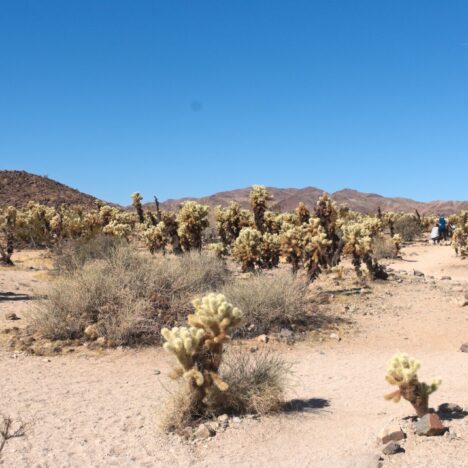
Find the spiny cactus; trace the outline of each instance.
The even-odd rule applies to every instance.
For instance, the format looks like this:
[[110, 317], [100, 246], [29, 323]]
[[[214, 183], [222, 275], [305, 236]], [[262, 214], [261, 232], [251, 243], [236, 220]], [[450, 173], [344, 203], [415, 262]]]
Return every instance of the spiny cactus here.
[[152, 255], [157, 251], [165, 252], [165, 247], [169, 240], [169, 236], [165, 224], [161, 221], [155, 226], [150, 226], [146, 228], [143, 232], [143, 236], [145, 243], [149, 250]]
[[273, 199], [267, 190], [266, 187], [258, 185], [254, 185], [249, 195], [250, 202], [251, 208], [254, 214], [254, 221], [256, 229], [262, 233], [265, 231], [264, 218], [265, 213], [268, 207], [268, 202]]
[[131, 195], [132, 200], [132, 205], [135, 209], [137, 213], [140, 224], [145, 222], [144, 212], [143, 210], [142, 203], [143, 197], [137, 192], [136, 192]]
[[227, 208], [223, 208], [220, 206], [216, 207], [215, 216], [218, 234], [224, 246], [229, 247], [237, 238], [242, 228], [246, 226], [243, 219], [242, 210], [239, 204], [232, 201]]
[[199, 416], [216, 410], [217, 402], [223, 398], [222, 393], [228, 389], [228, 384], [223, 381], [219, 374], [219, 368], [222, 362], [223, 344], [230, 340], [229, 332], [240, 323], [242, 318], [242, 312], [227, 301], [223, 295], [211, 293], [201, 299], [197, 299], [192, 302], [196, 312], [188, 316], [189, 327], [176, 327], [171, 330], [163, 328], [161, 333], [166, 341], [163, 346], [165, 350], [175, 355], [181, 367], [175, 369], [172, 375], [175, 378], [182, 376], [188, 381], [189, 388], [195, 411]]
[[256, 266], [261, 264], [262, 252], [262, 233], [256, 229], [246, 227], [242, 229], [238, 237], [234, 243], [232, 252], [233, 258], [241, 264], [241, 268], [243, 272], [252, 271], [254, 270]]
[[308, 223], [302, 224], [302, 232], [303, 262], [309, 281], [313, 280], [317, 277], [321, 270], [321, 265], [325, 263], [322, 258], [328, 254], [328, 249], [331, 245], [332, 241], [328, 239], [325, 231], [321, 225], [320, 220], [316, 218], [311, 218]]
[[14, 234], [15, 226], [16, 222], [17, 212], [16, 208], [10, 206], [2, 213], [0, 213], [0, 262], [6, 265], [12, 266], [14, 264], [11, 258], [13, 254], [14, 250]]
[[178, 233], [182, 247], [186, 251], [193, 249], [201, 250], [202, 246], [202, 234], [204, 230], [209, 225], [207, 217], [208, 215], [208, 207], [200, 204], [194, 201], [187, 201], [182, 203], [177, 215], [178, 229]]
[[271, 234], [267, 232], [262, 235], [260, 250], [261, 264], [261, 268], [270, 269], [277, 267], [279, 263], [281, 248], [280, 239], [277, 234]]
[[280, 239], [281, 251], [285, 258], [287, 262], [291, 264], [293, 274], [296, 274], [299, 268], [301, 260], [303, 253], [303, 245], [302, 236], [303, 232], [301, 226], [290, 226], [280, 234]]
[[429, 412], [429, 395], [437, 390], [441, 383], [441, 379], [434, 379], [430, 386], [423, 382], [419, 382], [417, 374], [420, 367], [420, 362], [403, 353], [398, 353], [390, 360], [387, 374], [385, 378], [390, 385], [395, 385], [399, 387], [396, 391], [385, 396], [385, 400], [391, 400], [398, 403], [402, 397], [411, 403], [415, 410], [418, 417], [422, 417]]
[[393, 243], [395, 247], [396, 255], [399, 255], [401, 248], [401, 244], [402, 240], [400, 235], [399, 234], [395, 234], [392, 238]]
[[468, 255], [468, 212], [461, 212], [458, 216], [451, 218], [450, 222], [456, 226], [452, 236], [452, 245], [457, 255], [466, 256]]
[[295, 210], [295, 214], [296, 214], [299, 220], [299, 223], [302, 224], [309, 222], [310, 218], [310, 212], [307, 208], [303, 202], [300, 202]]

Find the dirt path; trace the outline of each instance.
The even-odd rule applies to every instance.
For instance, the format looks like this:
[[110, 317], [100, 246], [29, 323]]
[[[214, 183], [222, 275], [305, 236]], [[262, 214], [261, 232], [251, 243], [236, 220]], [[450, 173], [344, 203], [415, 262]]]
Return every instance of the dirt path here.
[[[176, 436], [168, 436], [159, 431], [158, 424], [173, 385], [166, 376], [173, 359], [160, 349], [106, 351], [101, 353], [84, 352], [47, 358], [16, 354], [4, 348], [0, 350], [0, 411], [30, 423], [25, 437], [8, 441], [0, 459], [0, 465], [8, 467], [159, 466], [188, 466], [359, 467], [376, 466], [371, 459], [381, 451], [375, 441], [377, 432], [393, 418], [401, 418], [411, 414], [411, 406], [405, 402], [397, 404], [386, 402], [382, 396], [392, 389], [384, 380], [386, 363], [395, 351], [406, 351], [418, 357], [423, 363], [420, 375], [425, 381], [439, 375], [443, 380], [442, 387], [430, 398], [433, 406], [449, 401], [468, 408], [468, 354], [459, 352], [460, 343], [468, 341], [468, 307], [462, 308], [451, 302], [466, 286], [468, 264], [459, 270], [447, 249], [431, 250], [427, 247], [416, 246], [405, 252], [405, 258], [417, 259], [411, 266], [428, 274], [443, 265], [457, 281], [435, 281], [403, 275], [403, 282], [374, 283], [370, 294], [342, 297], [336, 294], [329, 307], [333, 313], [354, 322], [353, 327], [340, 330], [341, 340], [305, 341], [288, 349], [272, 340], [267, 346], [281, 351], [286, 359], [293, 364], [294, 372], [287, 395], [289, 399], [303, 399], [303, 411], [254, 419], [243, 419], [207, 442], [188, 444]], [[386, 458], [383, 466], [406, 467], [468, 467], [468, 418], [446, 422], [457, 437], [415, 438], [409, 430], [405, 453]], [[29, 293], [38, 272], [28, 270], [8, 271], [0, 270], [0, 289]], [[5, 312], [15, 311], [24, 321], [29, 305], [23, 301], [0, 301], [0, 330], [12, 324], [4, 320]], [[433, 266], [428, 259], [432, 252], [436, 252]], [[401, 269], [398, 261], [393, 268]]]

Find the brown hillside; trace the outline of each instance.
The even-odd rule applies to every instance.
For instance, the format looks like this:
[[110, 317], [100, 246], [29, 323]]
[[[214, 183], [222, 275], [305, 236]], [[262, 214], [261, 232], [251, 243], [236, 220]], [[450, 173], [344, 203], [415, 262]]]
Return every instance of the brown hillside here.
[[10, 171], [4, 170], [0, 172], [0, 206], [6, 206], [11, 205], [18, 208], [24, 206], [30, 201], [34, 201], [48, 206], [71, 205], [79, 205], [92, 208], [96, 206], [96, 198], [90, 195], [86, 194], [46, 177], [36, 175], [23, 171]]
[[[384, 211], [407, 212], [413, 212], [417, 209], [422, 214], [436, 214], [441, 213], [448, 215], [464, 210], [468, 210], [468, 201], [444, 201], [420, 202], [409, 199], [396, 197], [397, 198], [385, 197], [377, 194], [365, 193], [350, 189], [345, 189], [331, 194], [332, 198], [337, 202], [348, 206], [353, 210], [364, 213], [376, 213], [379, 207]], [[268, 187], [268, 191], [274, 196], [270, 206], [276, 211], [292, 211], [302, 200], [310, 210], [314, 207], [317, 200], [324, 191], [313, 187], [308, 187], [300, 189], [288, 188], [284, 189]], [[226, 206], [232, 201], [236, 201], [244, 207], [249, 207], [248, 195], [251, 188], [246, 188], [223, 192], [220, 192], [210, 196], [195, 198], [171, 199], [160, 204], [163, 209], [174, 210], [185, 200], [194, 200], [212, 207], [219, 205]]]

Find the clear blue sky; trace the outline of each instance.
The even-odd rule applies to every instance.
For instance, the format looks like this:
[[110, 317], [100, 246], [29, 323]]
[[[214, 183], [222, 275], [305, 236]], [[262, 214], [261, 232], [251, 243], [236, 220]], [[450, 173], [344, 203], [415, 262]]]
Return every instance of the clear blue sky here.
[[3, 2], [0, 11], [0, 169], [22, 169], [50, 177], [107, 200], [128, 204], [131, 192], [139, 190], [146, 199], [203, 195], [256, 183], [284, 187], [316, 186], [331, 191], [349, 187], [391, 196], [398, 195], [421, 199], [468, 199], [468, 0], [319, 0], [171, 0], [159, 1], [129, 0], [12, 0]]

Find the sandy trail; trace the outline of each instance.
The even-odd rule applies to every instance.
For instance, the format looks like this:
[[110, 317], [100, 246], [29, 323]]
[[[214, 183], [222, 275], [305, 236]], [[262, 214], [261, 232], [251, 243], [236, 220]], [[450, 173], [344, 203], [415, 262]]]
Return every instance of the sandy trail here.
[[[338, 298], [330, 306], [334, 313], [355, 321], [352, 328], [342, 330], [342, 340], [306, 341], [289, 348], [273, 342], [267, 345], [282, 352], [287, 360], [294, 364], [294, 373], [287, 397], [307, 401], [305, 411], [264, 417], [259, 420], [244, 419], [208, 441], [192, 445], [182, 441], [178, 436], [168, 436], [160, 431], [158, 424], [173, 385], [166, 375], [174, 361], [160, 349], [106, 351], [101, 353], [81, 352], [48, 358], [17, 355], [4, 348], [0, 350], [0, 410], [30, 423], [25, 437], [8, 441], [0, 459], [0, 465], [11, 467], [156, 466], [190, 466], [367, 467], [379, 448], [375, 441], [377, 432], [393, 418], [399, 418], [412, 414], [409, 403], [392, 404], [381, 397], [393, 389], [383, 379], [388, 358], [398, 349], [415, 355], [424, 363], [419, 376], [426, 380], [440, 375], [444, 385], [430, 398], [433, 406], [449, 400], [468, 408], [468, 354], [459, 352], [460, 343], [468, 341], [468, 308], [461, 308], [450, 301], [466, 286], [468, 264], [464, 264], [457, 281], [428, 281], [408, 276], [402, 282], [375, 283], [369, 295]], [[385, 459], [383, 466], [414, 467], [468, 467], [468, 418], [447, 422], [459, 438], [416, 438], [410, 433], [405, 444], [406, 452]], [[429, 264], [427, 246], [415, 246], [405, 251], [405, 258], [415, 259], [414, 268], [429, 274], [442, 266], [452, 273], [458, 268], [447, 249], [433, 250], [436, 266]], [[31, 293], [35, 271], [5, 271], [0, 271], [0, 289]], [[29, 304], [17, 301], [0, 301], [0, 330], [12, 324], [4, 320], [5, 312], [14, 310], [23, 320]]]

